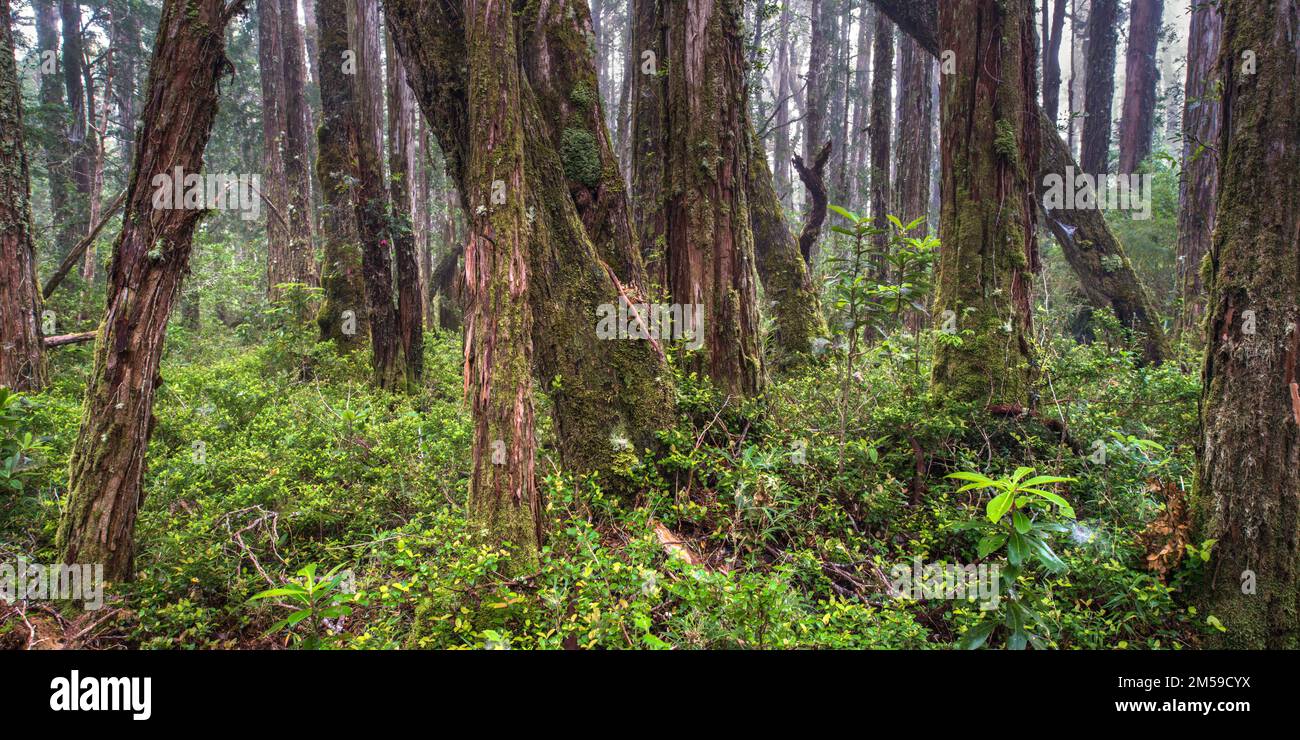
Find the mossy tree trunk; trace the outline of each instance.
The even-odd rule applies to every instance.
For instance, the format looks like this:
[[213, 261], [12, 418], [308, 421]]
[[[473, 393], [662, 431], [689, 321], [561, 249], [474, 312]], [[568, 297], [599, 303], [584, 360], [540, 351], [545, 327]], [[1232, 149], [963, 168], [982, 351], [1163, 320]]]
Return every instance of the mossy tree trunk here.
[[[1112, 310], [1123, 324], [1141, 334], [1144, 359], [1157, 364], [1168, 355], [1167, 341], [1160, 320], [1147, 291], [1135, 272], [1123, 246], [1110, 229], [1101, 213], [1095, 209], [1063, 210], [1047, 212], [1045, 220], [1077, 277], [1090, 303]], [[931, 56], [938, 57], [940, 48], [936, 0], [872, 0], [880, 10], [888, 14], [903, 31], [913, 37]], [[1040, 111], [1036, 111], [1041, 132], [1042, 149], [1037, 177], [1040, 198], [1046, 190], [1046, 175], [1054, 175], [1066, 182], [1067, 169], [1080, 170], [1054, 123]]]
[[46, 383], [46, 370], [40, 324], [41, 296], [36, 275], [30, 197], [30, 177], [24, 138], [21, 87], [16, 68], [9, 0], [0, 0], [0, 162], [0, 248], [0, 387], [21, 391], [39, 391]]
[[204, 211], [197, 208], [154, 208], [154, 177], [172, 175], [178, 166], [186, 174], [198, 174], [217, 107], [219, 78], [231, 68], [223, 47], [226, 26], [242, 4], [210, 0], [164, 0], [149, 79], [121, 231], [115, 243], [109, 275], [106, 311], [96, 343], [93, 367], [79, 432], [71, 453], [68, 501], [58, 529], [58, 543], [65, 563], [102, 563], [108, 580], [129, 580], [133, 574], [135, 520], [143, 495], [141, 488], [147, 444], [153, 427], [152, 404], [161, 379], [159, 369], [167, 321], [187, 270], [193, 233]]
[[740, 3], [732, 2], [709, 3], [702, 0], [667, 0], [661, 4], [662, 26], [667, 29], [667, 110], [664, 146], [664, 175], [667, 290], [673, 302], [703, 313], [703, 352], [686, 355], [684, 366], [709, 377], [723, 392], [743, 396], [757, 395], [765, 383], [757, 304], [757, 275], [746, 191], [752, 141], [749, 137]]
[[1216, 616], [1228, 630], [1210, 640], [1215, 647], [1289, 649], [1300, 647], [1300, 3], [1295, 0], [1234, 0], [1226, 5], [1218, 74], [1223, 83], [1217, 222], [1210, 254], [1207, 345], [1204, 362], [1195, 504], [1204, 537], [1217, 539], [1200, 604], [1204, 614]]
[[[553, 144], [566, 121], [545, 119], [534, 89], [543, 86], [532, 78], [549, 73], [548, 68], [530, 69], [529, 53], [523, 59], [527, 81], [520, 88], [524, 126], [525, 175], [533, 213], [528, 299], [533, 312], [534, 373], [542, 389], [551, 396], [558, 448], [566, 468], [579, 472], [613, 470], [624, 439], [637, 450], [655, 445], [655, 431], [670, 423], [673, 387], [663, 359], [644, 341], [601, 341], [595, 334], [597, 306], [616, 303], [627, 290], [620, 290], [613, 269], [602, 260], [575, 203], [560, 153]], [[461, 62], [465, 57], [464, 23], [457, 9], [427, 0], [392, 0], [385, 7], [394, 41], [426, 120], [430, 123], [448, 163], [448, 170], [462, 194], [466, 191], [465, 165], [470, 144], [467, 104], [468, 74]], [[531, 48], [527, 35], [541, 33], [551, 36], [567, 33], [568, 24], [543, 24], [540, 19], [571, 16], [564, 6], [580, 0], [558, 0], [529, 6], [517, 29], [526, 39], [518, 48]], [[585, 77], [594, 80], [594, 63], [587, 51]], [[547, 43], [568, 49], [563, 39]], [[574, 18], [582, 12], [575, 5]]]
[[360, 243], [357, 236], [354, 185], [352, 163], [356, 157], [354, 143], [355, 114], [351, 105], [350, 76], [343, 65], [351, 59], [347, 25], [346, 0], [306, 0], [314, 3], [320, 63], [321, 122], [317, 132], [316, 178], [322, 197], [322, 259], [321, 282], [323, 301], [317, 315], [322, 340], [331, 340], [341, 352], [350, 352], [364, 346], [369, 334], [369, 320], [366, 308]]
[[944, 244], [937, 273], [933, 313], [937, 324], [958, 330], [938, 337], [932, 380], [935, 392], [945, 400], [1028, 406], [1033, 362], [1030, 292], [1038, 260], [1035, 229], [1037, 208], [1032, 177], [1037, 171], [1040, 131], [1033, 103], [1036, 94], [1033, 16], [1029, 0], [941, 0], [939, 6], [940, 47], [955, 53], [955, 71], [941, 78], [942, 179], [940, 232]]

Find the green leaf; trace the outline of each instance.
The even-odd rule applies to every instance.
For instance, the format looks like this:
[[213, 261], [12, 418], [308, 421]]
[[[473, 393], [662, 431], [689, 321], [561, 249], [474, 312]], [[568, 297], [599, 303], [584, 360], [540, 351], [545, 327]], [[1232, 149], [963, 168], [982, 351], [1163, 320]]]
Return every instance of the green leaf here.
[[1022, 513], [1019, 510], [1013, 513], [1013, 520], [1014, 526], [1017, 532], [1023, 535], [1029, 532], [1032, 526], [1031, 521]]
[[293, 596], [297, 597], [303, 595], [303, 588], [296, 586], [276, 588], [261, 592], [251, 597], [248, 601], [251, 601], [268, 598], [274, 598], [282, 596]]
[[1029, 546], [1035, 555], [1043, 565], [1051, 571], [1059, 573], [1067, 570], [1067, 566], [1055, 553], [1046, 542], [1036, 536], [1030, 536], [1025, 538]]
[[996, 524], [1011, 508], [1013, 503], [1013, 494], [1009, 491], [1005, 491], [988, 502], [986, 514], [988, 519]]
[[1033, 472], [1033, 468], [1021, 466], [1016, 469], [1010, 480], [1013, 484], [1018, 482], [1026, 475]]
[[1048, 484], [1066, 482], [1074, 482], [1078, 479], [1068, 477], [1050, 476], [1038, 476], [1022, 482], [1020, 486], [1027, 487]]
[[856, 223], [861, 220], [856, 214], [841, 207], [833, 204], [828, 204], [827, 208], [833, 212], [854, 223]]
[[977, 549], [978, 557], [985, 558], [991, 553], [996, 551], [1004, 545], [1007, 539], [1007, 534], [989, 534], [982, 538], [977, 545]]
[[997, 625], [996, 620], [991, 619], [987, 619], [968, 630], [961, 639], [958, 644], [959, 649], [972, 650], [977, 649], [983, 645]]
[[980, 483], [987, 485], [995, 485], [996, 481], [981, 474], [972, 472], [963, 472], [950, 473], [946, 478], [970, 481]]
[[1024, 537], [1018, 532], [1012, 532], [1008, 541], [1008, 560], [1012, 566], [1019, 566], [1030, 553], [1029, 546]]
[[1064, 498], [1057, 494], [1047, 491], [1039, 489], [1021, 489], [1021, 492], [1034, 494], [1046, 499], [1056, 504], [1061, 510], [1063, 514], [1070, 518], [1075, 518], [1075, 513], [1072, 507]]

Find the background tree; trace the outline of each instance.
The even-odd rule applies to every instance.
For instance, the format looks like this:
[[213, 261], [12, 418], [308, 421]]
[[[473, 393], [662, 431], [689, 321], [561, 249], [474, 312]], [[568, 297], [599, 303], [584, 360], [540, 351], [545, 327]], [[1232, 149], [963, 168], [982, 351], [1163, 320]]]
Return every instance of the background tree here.
[[1108, 172], [1111, 135], [1119, 9], [1118, 0], [1091, 0], [1087, 31], [1086, 85], [1083, 106], [1084, 118], [1081, 142], [1080, 163], [1085, 173], [1096, 175]]
[[1135, 172], [1142, 161], [1151, 154], [1154, 130], [1158, 79], [1157, 52], [1162, 24], [1163, 0], [1132, 0], [1126, 57], [1123, 111], [1120, 123], [1118, 172], [1123, 175]]

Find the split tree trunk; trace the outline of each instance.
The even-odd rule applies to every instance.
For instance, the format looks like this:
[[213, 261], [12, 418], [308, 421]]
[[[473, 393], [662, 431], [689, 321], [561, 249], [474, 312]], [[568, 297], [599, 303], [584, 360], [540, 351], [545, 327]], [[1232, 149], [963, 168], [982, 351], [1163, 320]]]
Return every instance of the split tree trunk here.
[[184, 208], [163, 209], [153, 207], [154, 177], [172, 175], [178, 166], [184, 174], [198, 174], [217, 107], [219, 78], [231, 67], [225, 56], [224, 35], [227, 23], [240, 8], [239, 2], [226, 6], [221, 0], [164, 0], [150, 71], [149, 84], [121, 233], [116, 240], [109, 276], [106, 312], [95, 347], [95, 358], [78, 437], [71, 452], [68, 501], [58, 529], [58, 543], [65, 563], [102, 563], [107, 580], [131, 580], [133, 572], [135, 520], [144, 493], [141, 489], [146, 449], [153, 425], [152, 406], [161, 379], [159, 369], [167, 321], [189, 263], [192, 235], [204, 211]]

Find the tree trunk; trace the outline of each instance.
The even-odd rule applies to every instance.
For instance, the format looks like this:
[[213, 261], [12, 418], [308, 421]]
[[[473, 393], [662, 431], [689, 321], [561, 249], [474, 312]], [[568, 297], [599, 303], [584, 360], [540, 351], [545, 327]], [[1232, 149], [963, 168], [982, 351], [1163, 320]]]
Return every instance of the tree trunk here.
[[741, 396], [757, 395], [765, 383], [758, 322], [753, 238], [745, 193], [751, 139], [744, 135], [747, 123], [743, 46], [736, 0], [711, 5], [701, 0], [667, 0], [663, 5], [663, 24], [668, 30], [667, 148], [665, 152], [667, 287], [673, 302], [703, 315], [703, 353], [685, 356], [685, 366], [708, 376], [725, 392]]
[[323, 93], [323, 85], [320, 56], [319, 33], [316, 4], [316, 0], [302, 0], [304, 28], [304, 38], [306, 50], [306, 58], [311, 79]]
[[133, 162], [133, 150], [136, 131], [138, 106], [136, 99], [138, 59], [141, 52], [140, 21], [138, 12], [129, 0], [115, 0], [112, 23], [113, 60], [116, 70], [113, 76], [115, 104], [118, 111], [119, 125], [119, 141], [124, 162]]
[[1300, 4], [1295, 0], [1237, 0], [1226, 5], [1218, 73], [1223, 92], [1217, 221], [1210, 256], [1207, 347], [1204, 361], [1195, 506], [1204, 537], [1217, 540], [1200, 603], [1205, 614], [1216, 616], [1228, 631], [1211, 636], [1211, 647], [1242, 649], [1295, 649], [1300, 646], [1300, 128]]
[[1072, 159], [1079, 155], [1078, 141], [1082, 138], [1082, 132], [1084, 117], [1082, 108], [1085, 98], [1088, 68], [1086, 62], [1089, 46], [1087, 40], [1087, 25], [1091, 0], [1070, 0], [1071, 70], [1068, 88], [1069, 102], [1067, 134], [1068, 150]]
[[542, 533], [542, 507], [535, 477], [534, 411], [531, 390], [533, 316], [527, 299], [532, 226], [526, 209], [536, 205], [526, 179], [519, 60], [510, 5], [503, 0], [467, 0], [465, 4], [468, 125], [474, 136], [467, 152], [466, 170], [469, 235], [465, 253], [467, 302], [465, 356], [465, 391], [470, 400], [474, 421], [473, 462], [468, 506], [470, 523], [485, 530], [494, 545], [510, 541], [518, 550], [511, 564], [511, 574], [527, 574], [536, 568]]
[[261, 192], [266, 201], [267, 265], [267, 295], [273, 299], [279, 296], [278, 284], [296, 282], [288, 216], [288, 183], [285, 160], [287, 119], [283, 67], [283, 35], [281, 31], [281, 0], [257, 0], [258, 31], [258, 63], [261, 93], [263, 164]]
[[1220, 92], [1218, 88], [1217, 67], [1222, 28], [1222, 17], [1215, 7], [1199, 6], [1192, 11], [1187, 53], [1182, 142], [1182, 169], [1180, 179], [1177, 258], [1177, 279], [1182, 301], [1182, 309], [1178, 318], [1178, 329], [1200, 339], [1205, 302], [1202, 263], [1209, 250], [1215, 223], [1218, 179], [1216, 150], [1220, 129]]
[[[933, 62], [916, 41], [903, 34], [899, 40], [899, 113], [895, 179], [896, 185], [894, 213], [905, 224], [928, 215], [933, 140], [930, 134], [930, 123], [934, 110], [932, 94]], [[923, 222], [909, 235], [923, 236], [929, 233], [928, 222]]]
[[0, 148], [5, 164], [0, 169], [0, 387], [26, 392], [40, 391], [46, 383], [46, 370], [41, 332], [41, 297], [36, 276], [31, 214], [29, 169], [24, 140], [21, 87], [14, 56], [14, 39], [10, 26], [11, 17], [9, 0], [0, 0]]
[[313, 115], [307, 100], [303, 34], [297, 19], [297, 0], [284, 0], [280, 17], [285, 125], [283, 147], [288, 209], [285, 216], [289, 224], [288, 264], [290, 268], [281, 282], [295, 282], [313, 286], [319, 283], [314, 244], [315, 221], [313, 212], [311, 138], [314, 134]]
[[323, 340], [333, 341], [339, 352], [351, 352], [363, 346], [369, 334], [369, 317], [366, 309], [361, 250], [357, 235], [354, 184], [352, 169], [355, 158], [355, 113], [351, 105], [351, 75], [344, 65], [349, 61], [355, 64], [348, 38], [346, 0], [309, 0], [315, 7], [319, 42], [322, 108], [321, 123], [317, 133], [316, 179], [322, 196], [322, 283], [323, 301], [316, 318]]
[[940, 47], [955, 53], [955, 71], [941, 78], [942, 179], [941, 233], [944, 244], [937, 273], [934, 312], [939, 323], [955, 325], [962, 344], [936, 343], [933, 388], [940, 397], [955, 401], [1029, 406], [1034, 360], [1029, 340], [1032, 330], [1031, 293], [1033, 273], [1038, 269], [1035, 192], [1032, 177], [1036, 174], [1041, 131], [1035, 105], [1035, 45], [1032, 7], [1029, 0], [939, 0]]
[[1088, 26], [1087, 76], [1083, 109], [1086, 115], [1083, 126], [1080, 161], [1083, 171], [1094, 176], [1108, 172], [1111, 134], [1118, 25], [1118, 0], [1092, 0]]
[[92, 114], [87, 105], [85, 80], [86, 66], [81, 28], [80, 6], [76, 0], [61, 0], [62, 37], [62, 58], [68, 118], [65, 130], [70, 149], [69, 172], [75, 192], [74, 202], [70, 203], [65, 220], [59, 221], [58, 238], [60, 257], [64, 256], [87, 231], [87, 212], [92, 181], [91, 164], [91, 138], [88, 134], [88, 117]]
[[406, 383], [409, 388], [418, 388], [422, 377], [423, 359], [423, 318], [415, 228], [414, 176], [418, 174], [415, 132], [416, 114], [413, 96], [407, 84], [404, 71], [391, 42], [390, 33], [386, 52], [388, 68], [387, 80], [389, 145], [390, 195], [392, 202], [391, 232], [394, 249], [398, 293], [397, 332], [405, 360]]
[[663, 0], [632, 0], [633, 26], [633, 47], [641, 55], [634, 63], [635, 71], [632, 82], [631, 135], [631, 203], [635, 232], [647, 271], [647, 279], [652, 289], [665, 287], [666, 283], [664, 268], [666, 233], [664, 152], [667, 138], [667, 79], [659, 74], [659, 65], [667, 65], [664, 29], [661, 24]]
[[[56, 234], [61, 234], [61, 226], [70, 219], [68, 199], [68, 159], [70, 155], [64, 131], [66, 126], [63, 86], [58, 73], [57, 55], [59, 48], [59, 5], [53, 0], [33, 0], [38, 50], [40, 59], [40, 111], [37, 115], [39, 126], [48, 133], [43, 153], [48, 175], [51, 223]], [[61, 258], [72, 245], [59, 243], [54, 251]]]
[[1125, 89], [1119, 136], [1119, 174], [1127, 175], [1136, 171], [1138, 167], [1151, 153], [1158, 78], [1157, 59], [1156, 55], [1163, 18], [1163, 0], [1134, 0], [1131, 5], [1129, 35], [1126, 56]]
[[806, 77], [802, 151], [803, 160], [811, 162], [816, 157], [827, 137], [825, 122], [827, 110], [829, 84], [827, 78], [831, 73], [829, 66], [831, 40], [835, 33], [835, 17], [833, 11], [833, 0], [810, 0], [810, 32], [808, 69]]
[[78, 436], [71, 453], [68, 501], [59, 526], [58, 541], [64, 563], [102, 563], [107, 580], [122, 581], [133, 578], [134, 525], [143, 494], [141, 489], [146, 449], [153, 425], [152, 404], [161, 379], [159, 368], [167, 321], [187, 268], [193, 232], [204, 212], [201, 208], [155, 208], [160, 179], [172, 178], [177, 167], [185, 174], [198, 174], [218, 103], [218, 80], [230, 67], [224, 48], [225, 27], [240, 5], [225, 6], [220, 0], [164, 0], [150, 71], [149, 84], [127, 203], [110, 270], [106, 311], [95, 346], [95, 359]]
[[[352, 127], [355, 158], [352, 164], [352, 176], [356, 183], [354, 206], [358, 236], [362, 250], [362, 272], [365, 288], [371, 343], [371, 361], [375, 384], [382, 388], [395, 388], [404, 383], [407, 376], [405, 356], [400, 350], [398, 314], [393, 300], [392, 237], [389, 229], [390, 207], [380, 155], [383, 141], [381, 116], [383, 89], [380, 71], [379, 34], [376, 0], [347, 0], [348, 21], [352, 49], [357, 49], [355, 75], [349, 76], [347, 87], [356, 125]], [[318, 22], [323, 25], [326, 21], [322, 10]]]
[[855, 75], [853, 85], [855, 103], [851, 131], [848, 144], [853, 179], [850, 203], [852, 208], [859, 208], [870, 202], [869, 175], [869, 156], [868, 133], [870, 122], [869, 116], [872, 85], [870, 70], [874, 37], [872, 33], [878, 21], [868, 0], [862, 0], [857, 43], [857, 54]]
[[894, 54], [894, 26], [886, 14], [877, 14], [873, 54], [873, 74], [870, 119], [871, 212], [873, 223], [882, 229], [872, 237], [875, 268], [878, 279], [886, 280], [887, 265], [886, 260], [889, 242], [888, 232], [884, 230], [891, 201], [890, 173], [891, 169], [892, 94]]
[[790, 159], [792, 155], [790, 142], [791, 136], [790, 99], [794, 92], [790, 80], [791, 57], [790, 48], [790, 33], [791, 13], [788, 3], [783, 3], [778, 23], [779, 31], [775, 70], [776, 94], [773, 130], [774, 138], [773, 157], [774, 186], [783, 207], [790, 207], [792, 189]]
[[[1061, 246], [1064, 253], [1092, 305], [1111, 308], [1122, 323], [1142, 334], [1144, 357], [1148, 362], [1159, 363], [1169, 353], [1162, 325], [1145, 288], [1136, 275], [1122, 245], [1110, 230], [1100, 210], [1083, 210], [1055, 210], [1047, 214], [1046, 222]], [[938, 3], [929, 1], [904, 3], [899, 0], [871, 0], [933, 56], [938, 56], [939, 42], [936, 12]], [[1048, 174], [1065, 179], [1071, 169], [1078, 169], [1065, 142], [1060, 137], [1054, 124], [1039, 111], [1042, 150], [1037, 178], [1041, 202]]]
[[1044, 50], [1043, 65], [1043, 111], [1054, 124], [1059, 120], [1060, 89], [1062, 76], [1059, 58], [1063, 37], [1066, 6], [1066, 0], [1055, 0], [1052, 7], [1050, 24], [1047, 19], [1048, 7], [1047, 0], [1043, 0], [1044, 23], [1048, 33], [1042, 41]]

